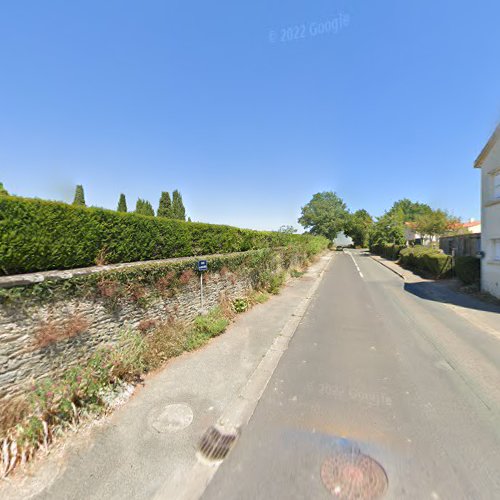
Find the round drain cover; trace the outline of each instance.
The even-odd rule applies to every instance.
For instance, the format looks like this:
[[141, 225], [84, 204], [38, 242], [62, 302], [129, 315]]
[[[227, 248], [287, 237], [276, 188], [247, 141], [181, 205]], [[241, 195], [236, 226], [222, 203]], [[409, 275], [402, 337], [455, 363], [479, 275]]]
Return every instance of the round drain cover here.
[[178, 404], [169, 404], [154, 421], [151, 426], [157, 431], [161, 433], [172, 432], [181, 430], [189, 426], [193, 420], [193, 411], [188, 405], [180, 403]]
[[368, 456], [361, 453], [339, 453], [325, 460], [322, 465], [321, 470], [321, 478], [324, 484], [333, 496], [346, 500], [374, 500], [379, 498], [383, 495], [387, 488], [388, 484], [386, 473], [380, 464]]

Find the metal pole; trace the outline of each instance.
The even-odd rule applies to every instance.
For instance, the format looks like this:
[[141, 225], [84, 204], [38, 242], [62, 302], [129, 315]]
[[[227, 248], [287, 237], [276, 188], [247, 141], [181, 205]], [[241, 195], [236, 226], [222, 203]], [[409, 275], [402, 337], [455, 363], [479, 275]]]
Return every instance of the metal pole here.
[[204, 306], [203, 301], [203, 272], [200, 272], [200, 294], [201, 304], [201, 308], [202, 310]]

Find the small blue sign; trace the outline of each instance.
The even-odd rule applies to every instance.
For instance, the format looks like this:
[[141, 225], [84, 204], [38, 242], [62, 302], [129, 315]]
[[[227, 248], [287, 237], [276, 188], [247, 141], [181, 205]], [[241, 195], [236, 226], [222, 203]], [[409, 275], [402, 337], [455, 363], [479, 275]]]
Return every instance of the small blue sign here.
[[199, 261], [198, 262], [198, 271], [207, 271], [208, 269], [208, 265], [206, 260], [201, 260]]

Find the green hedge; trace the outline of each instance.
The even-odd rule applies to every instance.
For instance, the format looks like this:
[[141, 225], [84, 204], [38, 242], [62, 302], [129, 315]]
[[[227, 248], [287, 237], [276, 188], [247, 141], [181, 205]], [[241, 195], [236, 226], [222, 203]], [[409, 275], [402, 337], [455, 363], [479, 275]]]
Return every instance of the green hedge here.
[[470, 256], [466, 257], [455, 257], [455, 268], [456, 276], [465, 284], [472, 284], [480, 282], [480, 269], [481, 267], [479, 258]]
[[163, 218], [116, 212], [98, 208], [77, 207], [58, 202], [3, 196], [0, 200], [0, 273], [9, 274], [57, 269], [68, 269], [95, 265], [96, 259], [108, 263], [116, 263], [246, 251], [256, 249], [292, 245], [303, 245], [305, 250], [314, 253], [313, 247], [327, 247], [327, 239], [303, 235], [247, 230], [228, 226], [186, 222]]
[[385, 244], [375, 244], [370, 247], [371, 252], [386, 258], [393, 260], [397, 260], [402, 249], [407, 248], [403, 245]]
[[449, 256], [442, 253], [437, 249], [423, 246], [415, 246], [403, 249], [400, 253], [400, 263], [404, 266], [413, 269], [426, 275], [430, 275], [434, 278], [439, 278], [444, 277], [450, 273], [452, 269], [452, 258]]

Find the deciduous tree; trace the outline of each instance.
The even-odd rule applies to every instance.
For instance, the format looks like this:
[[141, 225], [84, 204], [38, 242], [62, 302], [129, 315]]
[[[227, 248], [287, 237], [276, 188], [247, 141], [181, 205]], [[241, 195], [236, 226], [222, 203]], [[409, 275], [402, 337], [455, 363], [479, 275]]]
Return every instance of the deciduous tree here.
[[8, 191], [4, 188], [3, 183], [0, 182], [0, 195], [8, 196], [9, 195]]
[[278, 232], [288, 234], [292, 234], [297, 233], [297, 229], [294, 227], [290, 225], [282, 225], [278, 230]]
[[348, 218], [345, 230], [345, 234], [351, 237], [355, 246], [359, 246], [364, 247], [368, 246], [370, 234], [374, 223], [372, 218], [366, 210], [362, 209], [351, 214]]
[[302, 214], [298, 221], [302, 226], [312, 234], [324, 236], [333, 241], [339, 232], [345, 229], [348, 216], [348, 212], [347, 207], [341, 198], [336, 194], [332, 192], [323, 192], [315, 194], [309, 203], [302, 208]]
[[420, 233], [424, 237], [428, 237], [431, 241], [436, 239], [436, 237], [443, 235], [448, 232], [454, 230], [460, 222], [458, 218], [452, 216], [443, 210], [438, 209], [436, 210], [432, 210], [428, 213], [424, 213], [416, 217], [413, 226], [416, 232]]
[[428, 214], [433, 211], [430, 206], [426, 204], [418, 202], [413, 202], [406, 198], [400, 200], [395, 202], [391, 208], [387, 213], [392, 217], [399, 221], [403, 224], [406, 222], [414, 222], [416, 218], [422, 215]]
[[403, 245], [405, 241], [404, 227], [399, 218], [395, 214], [386, 213], [376, 221], [372, 229], [369, 240], [370, 242], [370, 247], [374, 245], [384, 245], [388, 244], [399, 245]]

